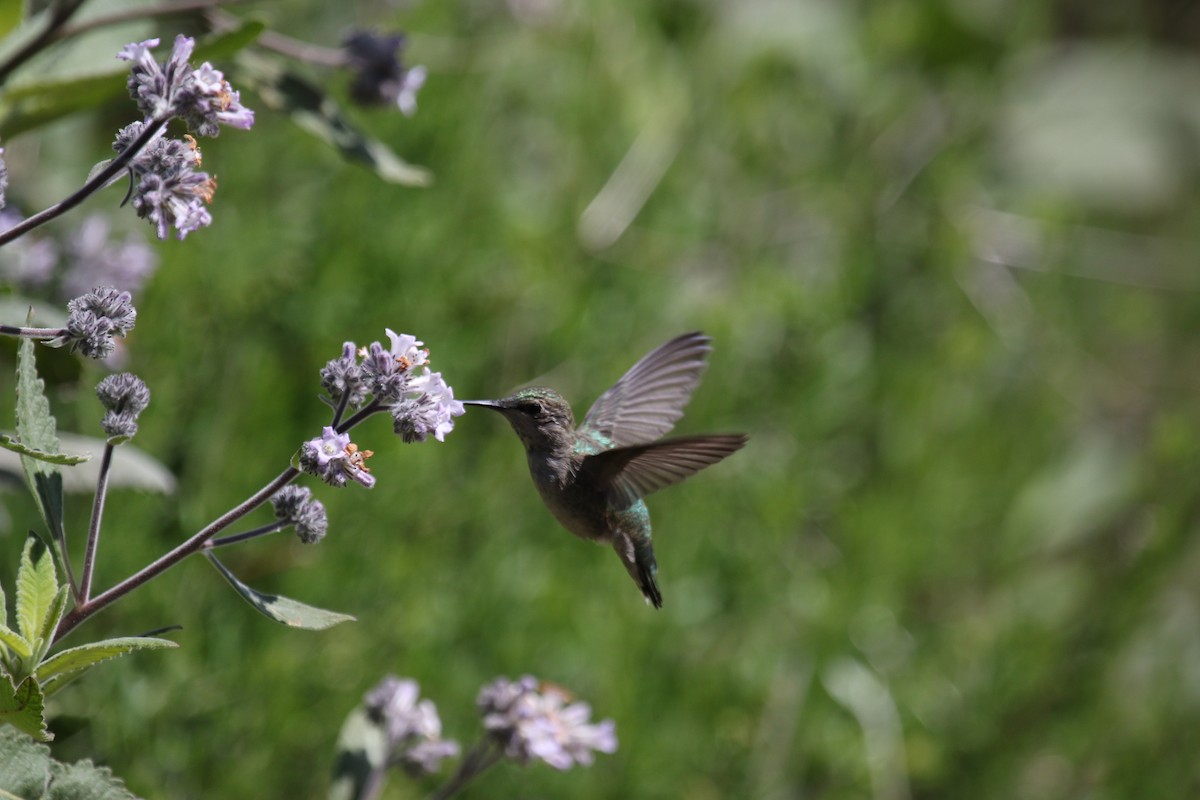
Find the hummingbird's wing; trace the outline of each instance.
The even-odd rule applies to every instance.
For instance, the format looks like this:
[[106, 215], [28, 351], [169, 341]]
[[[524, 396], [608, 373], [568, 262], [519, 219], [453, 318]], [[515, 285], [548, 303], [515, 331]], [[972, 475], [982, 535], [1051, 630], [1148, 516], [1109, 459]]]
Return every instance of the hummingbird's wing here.
[[610, 501], [618, 507], [623, 507], [657, 490], [678, 482], [708, 466], [718, 462], [739, 449], [747, 442], [747, 436], [740, 434], [711, 434], [676, 438], [609, 450], [584, 458], [580, 467], [580, 477], [604, 487]]
[[692, 332], [678, 337], [662, 345], [642, 358], [594, 403], [579, 428], [581, 433], [592, 431], [612, 442], [612, 447], [621, 447], [652, 441], [667, 433], [681, 416], [707, 365], [706, 360], [711, 350], [711, 339], [700, 332]]

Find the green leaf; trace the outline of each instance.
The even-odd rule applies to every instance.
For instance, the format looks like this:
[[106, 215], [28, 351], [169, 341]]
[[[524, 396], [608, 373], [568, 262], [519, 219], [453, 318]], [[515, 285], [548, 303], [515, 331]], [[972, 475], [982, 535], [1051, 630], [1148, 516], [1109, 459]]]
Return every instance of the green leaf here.
[[432, 183], [432, 175], [428, 170], [406, 162], [383, 143], [359, 131], [345, 116], [335, 101], [318, 86], [307, 79], [275, 63], [244, 53], [238, 60], [240, 82], [254, 88], [265, 104], [274, 109], [288, 113], [297, 125], [337, 149], [347, 160], [366, 165], [388, 182], [415, 187], [426, 187]]
[[49, 800], [138, 800], [109, 769], [95, 766], [89, 759], [67, 765], [52, 759], [49, 748], [10, 728], [0, 728], [0, 798], [7, 800], [11, 798]]
[[54, 637], [57, 627], [65, 612], [68, 595], [68, 587], [64, 585], [59, 588], [54, 597], [41, 624], [38, 637], [34, 642], [34, 651], [31, 658], [32, 665], [39, 663], [54, 641]]
[[33, 644], [15, 631], [11, 630], [6, 624], [0, 627], [0, 642], [1, 642], [23, 659], [29, 660], [33, 651]]
[[71, 764], [53, 762], [53, 777], [46, 800], [136, 800], [136, 796], [129, 792], [122, 781], [114, 775], [109, 768], [94, 765], [90, 760], [84, 760]]
[[370, 718], [363, 707], [359, 705], [345, 720], [338, 739], [338, 750], [334, 764], [331, 785], [326, 800], [359, 800], [366, 788], [372, 784], [371, 776], [386, 769], [389, 749], [387, 733], [385, 729]]
[[[44, 394], [44, 384], [37, 374], [33, 342], [29, 339], [22, 339], [18, 349], [16, 421], [16, 435], [25, 446], [44, 452], [52, 453], [60, 451], [56, 430], [56, 424]], [[33, 492], [43, 517], [54, 539], [59, 542], [64, 541], [62, 518], [63, 512], [62, 478], [58, 466], [23, 455], [21, 460], [27, 480]]]
[[27, 537], [17, 575], [16, 616], [19, 631], [26, 640], [36, 644], [47, 616], [51, 614], [59, 589], [53, 560], [45, 543], [31, 532]]
[[50, 657], [39, 665], [35, 674], [41, 684], [46, 696], [50, 696], [76, 677], [96, 664], [140, 650], [150, 650], [176, 648], [178, 644], [169, 640], [146, 637], [124, 637], [90, 643], [62, 651]]
[[246, 19], [239, 27], [207, 37], [197, 43], [191, 60], [193, 64], [197, 65], [206, 61], [213, 62], [230, 59], [256, 40], [266, 28], [265, 22], [257, 19]]
[[82, 110], [96, 107], [120, 98], [126, 91], [127, 68], [96, 74], [53, 78], [12, 86], [0, 98], [0, 127], [9, 138]]
[[50, 741], [54, 737], [46, 729], [44, 717], [44, 697], [39, 685], [35, 678], [28, 676], [15, 687], [8, 676], [0, 675], [0, 722], [8, 723], [41, 741]]
[[[127, 444], [118, 448], [113, 452], [108, 484], [110, 489], [130, 488], [171, 495], [175, 490], [176, 484], [174, 476], [166, 466], [135, 446]], [[94, 492], [99, 474], [100, 459], [89, 459], [61, 472], [63, 491], [67, 493]], [[69, 452], [92, 453], [101, 451], [105, 446], [105, 439], [66, 432], [58, 433], [62, 449]], [[0, 447], [0, 472], [19, 474], [22, 468], [20, 456]]]
[[91, 454], [75, 455], [63, 453], [50, 453], [29, 447], [7, 434], [0, 433], [0, 447], [24, 456], [54, 464], [72, 466], [85, 462], [91, 459]]
[[51, 781], [51, 761], [49, 748], [36, 742], [27, 735], [7, 726], [0, 726], [0, 798], [43, 798]]
[[243, 583], [231, 572], [210, 552], [205, 552], [208, 559], [242, 597], [261, 613], [273, 620], [292, 627], [308, 630], [322, 630], [347, 621], [354, 621], [355, 617], [310, 606], [288, 598], [276, 595], [261, 593]]

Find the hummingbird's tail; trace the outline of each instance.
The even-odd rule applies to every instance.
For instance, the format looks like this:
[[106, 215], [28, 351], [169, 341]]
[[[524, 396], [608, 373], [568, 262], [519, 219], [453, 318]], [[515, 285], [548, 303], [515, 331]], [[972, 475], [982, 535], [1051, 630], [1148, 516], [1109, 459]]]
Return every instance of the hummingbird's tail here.
[[648, 538], [643, 541], [634, 543], [634, 560], [629, 571], [647, 601], [656, 608], [662, 608], [663, 602], [662, 596], [656, 581], [657, 565], [651, 542]]

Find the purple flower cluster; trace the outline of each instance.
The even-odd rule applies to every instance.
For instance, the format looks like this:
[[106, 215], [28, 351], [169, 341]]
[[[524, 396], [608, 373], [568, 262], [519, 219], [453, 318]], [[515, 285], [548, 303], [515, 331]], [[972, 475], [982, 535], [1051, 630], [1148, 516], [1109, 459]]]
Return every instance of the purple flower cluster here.
[[364, 703], [369, 717], [385, 730], [390, 754], [389, 761], [400, 764], [410, 775], [417, 776], [429, 774], [438, 770], [443, 759], [458, 756], [461, 747], [454, 741], [441, 739], [441, 723], [435, 704], [426, 698], [418, 701], [419, 687], [415, 681], [388, 675], [365, 696]]
[[[159, 135], [142, 148], [128, 164], [133, 184], [131, 191], [132, 204], [140, 218], [148, 219], [155, 227], [158, 239], [166, 239], [170, 228], [174, 226], [181, 241], [189, 233], [211, 224], [212, 218], [205, 206], [211, 201], [216, 189], [216, 179], [197, 169], [201, 162], [200, 152], [193, 139], [179, 140]], [[123, 152], [136, 141], [144, 129], [146, 123], [134, 122], [119, 131], [113, 147], [118, 153]]]
[[506, 756], [521, 764], [542, 761], [559, 770], [565, 770], [575, 765], [590, 765], [593, 761], [593, 751], [613, 753], [617, 747], [614, 721], [605, 720], [597, 724], [589, 723], [591, 708], [584, 702], [572, 702], [566, 691], [556, 686], [540, 683], [536, 678], [527, 675], [514, 682], [502, 677], [481, 689], [477, 701], [487, 733], [502, 747]]
[[[161, 126], [174, 116], [183, 120], [190, 131], [201, 136], [217, 137], [221, 124], [248, 130], [254, 124], [254, 112], [240, 105], [240, 94], [231, 88], [221, 72], [206, 62], [196, 69], [188, 62], [196, 46], [193, 38], [176, 36], [172, 52], [165, 63], [157, 62], [150, 51], [159, 44], [158, 38], [129, 44], [116, 57], [132, 63], [127, 88], [145, 118], [120, 130], [113, 146], [118, 153], [124, 153], [136, 144], [139, 149], [129, 163], [132, 203], [140, 218], [148, 219], [155, 227], [158, 239], [165, 239], [173, 226], [181, 239], [213, 220], [204, 205], [211, 201], [216, 188], [215, 179], [200, 170], [201, 154], [192, 136], [177, 140], [161, 135]], [[151, 130], [157, 131], [148, 143], [140, 138]]]
[[197, 70], [188, 63], [195, 46], [194, 39], [180, 35], [175, 39], [172, 51], [167, 61], [160, 65], [149, 51], [160, 44], [157, 38], [127, 45], [118, 54], [116, 58], [132, 62], [131, 71], [128, 81], [129, 93], [147, 119], [164, 120], [173, 116], [183, 119], [191, 131], [201, 136], [217, 136], [221, 124], [248, 130], [254, 124], [254, 112], [241, 106], [239, 93], [233, 90], [222, 74], [205, 61]]
[[[452, 389], [437, 372], [431, 372], [427, 366], [428, 352], [415, 337], [385, 329], [391, 345], [386, 348], [378, 341], [360, 349], [352, 342], [344, 342], [342, 354], [329, 361], [321, 371], [321, 385], [329, 395], [328, 403], [339, 410], [360, 408], [372, 396], [372, 410], [386, 410], [392, 415], [394, 431], [407, 442], [424, 441], [430, 434], [440, 442], [454, 428], [453, 418], [464, 414], [463, 403], [454, 399]], [[349, 478], [369, 488], [376, 482], [364, 463], [372, 451], [359, 450], [346, 433], [340, 433], [333, 427], [325, 427], [322, 436], [304, 443], [299, 458], [300, 468], [334, 486], [343, 486]]]

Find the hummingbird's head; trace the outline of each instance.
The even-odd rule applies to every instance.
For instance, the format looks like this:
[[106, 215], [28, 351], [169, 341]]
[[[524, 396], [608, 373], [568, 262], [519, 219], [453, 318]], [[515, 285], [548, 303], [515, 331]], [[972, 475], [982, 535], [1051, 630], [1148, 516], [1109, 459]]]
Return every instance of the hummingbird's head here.
[[521, 390], [507, 397], [489, 401], [462, 401], [466, 404], [494, 409], [504, 415], [528, 450], [556, 450], [570, 447], [573, 441], [574, 421], [570, 406], [564, 398], [553, 390], [541, 387], [534, 387]]

